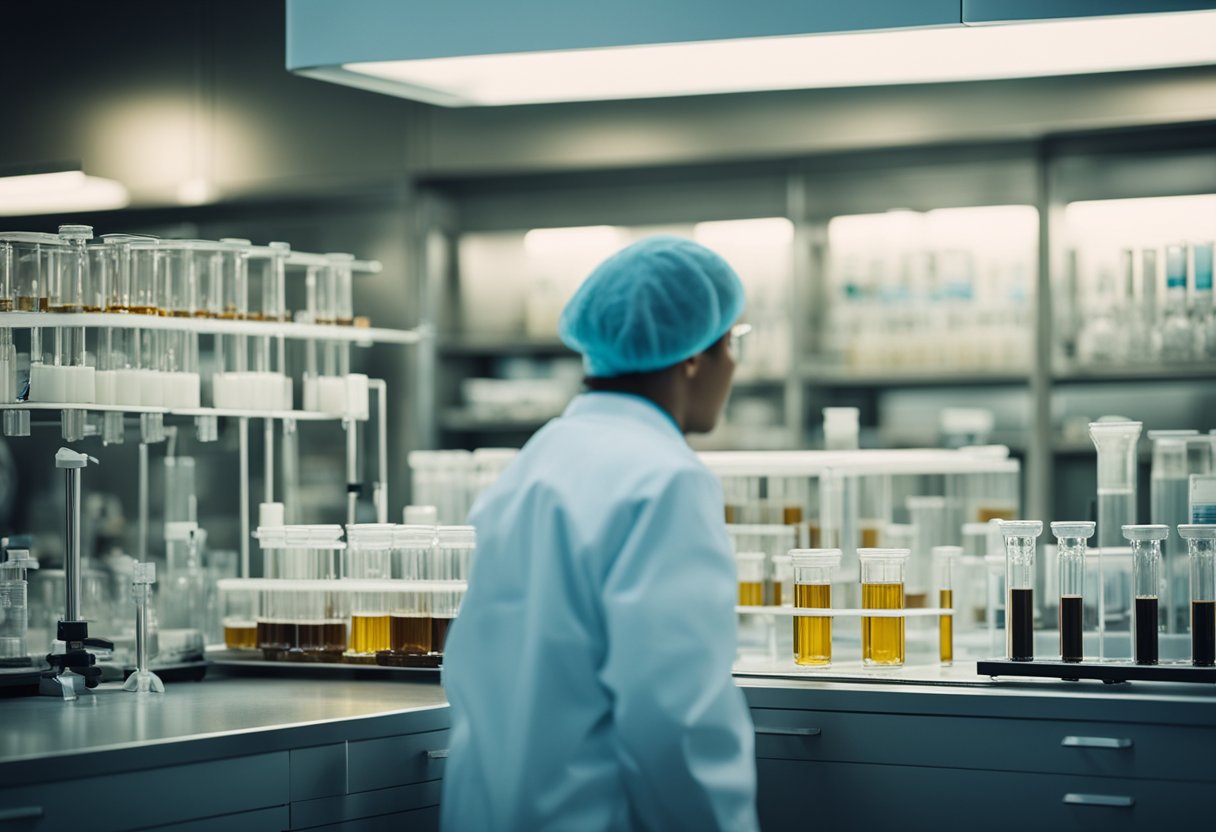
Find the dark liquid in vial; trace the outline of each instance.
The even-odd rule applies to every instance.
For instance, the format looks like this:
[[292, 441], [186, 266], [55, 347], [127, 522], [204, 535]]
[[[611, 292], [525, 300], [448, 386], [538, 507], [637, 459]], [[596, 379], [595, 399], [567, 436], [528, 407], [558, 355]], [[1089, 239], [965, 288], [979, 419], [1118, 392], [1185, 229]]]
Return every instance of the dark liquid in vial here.
[[1147, 665], [1158, 665], [1158, 597], [1137, 596], [1135, 600], [1135, 616], [1134, 620], [1135, 636], [1134, 640], [1135, 646], [1134, 658], [1136, 664]]
[[1059, 619], [1061, 646], [1061, 658], [1063, 662], [1081, 662], [1083, 658], [1083, 602], [1081, 596], [1073, 595], [1060, 596]]
[[453, 619], [445, 617], [433, 617], [432, 622], [431, 651], [435, 653], [443, 653], [444, 647], [449, 629]]
[[271, 661], [320, 661], [331, 662], [340, 661], [342, 652], [346, 649], [347, 632], [345, 622], [305, 623], [260, 621], [257, 625], [257, 646], [262, 649], [264, 658]]
[[1010, 595], [1008, 619], [1009, 635], [1010, 659], [1016, 661], [1033, 661], [1033, 589], [1011, 589]]
[[1216, 666], [1216, 601], [1208, 600], [1193, 600], [1191, 604], [1192, 662], [1196, 666]]

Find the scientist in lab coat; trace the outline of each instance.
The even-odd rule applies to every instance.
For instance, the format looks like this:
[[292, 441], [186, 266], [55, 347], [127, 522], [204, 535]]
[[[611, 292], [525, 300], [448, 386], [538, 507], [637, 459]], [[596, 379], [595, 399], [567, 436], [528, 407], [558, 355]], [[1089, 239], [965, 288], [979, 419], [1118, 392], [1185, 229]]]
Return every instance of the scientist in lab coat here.
[[745, 298], [739, 278], [725, 260], [705, 247], [680, 237], [658, 235], [625, 248], [597, 267], [562, 311], [560, 338], [583, 355], [589, 389], [531, 439], [497, 483], [485, 492], [470, 514], [479, 545], [465, 598], [446, 645], [443, 681], [451, 707], [450, 753], [443, 783], [441, 826], [447, 832], [499, 830], [756, 830], [753, 728], [743, 697], [730, 676], [736, 645], [736, 571], [726, 531], [720, 485], [689, 448], [683, 434], [711, 431], [726, 402], [735, 365], [734, 343]]

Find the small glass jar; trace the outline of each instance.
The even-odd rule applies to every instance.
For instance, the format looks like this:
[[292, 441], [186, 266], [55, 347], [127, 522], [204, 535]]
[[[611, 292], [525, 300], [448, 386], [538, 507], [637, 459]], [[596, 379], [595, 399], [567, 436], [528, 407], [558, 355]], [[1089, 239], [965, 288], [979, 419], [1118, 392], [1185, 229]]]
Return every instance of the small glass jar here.
[[58, 235], [65, 245], [61, 251], [51, 275], [49, 306], [52, 312], [82, 312], [89, 306], [91, 311], [98, 311], [101, 302], [96, 296], [96, 287], [91, 276], [90, 259], [86, 250], [87, 241], [93, 238], [92, 227], [83, 225], [60, 225]]
[[1035, 565], [1038, 538], [1042, 532], [1043, 525], [1041, 521], [999, 521], [1002, 535], [1004, 539], [1006, 570], [1006, 657], [1013, 661], [1032, 661], [1034, 656], [1034, 599]]
[[1137, 665], [1155, 665], [1159, 663], [1158, 633], [1160, 624], [1159, 602], [1162, 583], [1161, 556], [1161, 543], [1168, 537], [1169, 527], [1164, 525], [1122, 525], [1122, 536], [1132, 544], [1132, 558], [1134, 607], [1133, 618], [1133, 658]]
[[[794, 607], [801, 609], [828, 609], [832, 608], [831, 589], [834, 575], [841, 562], [841, 551], [837, 549], [805, 549], [791, 551], [790, 556], [794, 574]], [[795, 616], [793, 623], [794, 645], [794, 660], [797, 665], [823, 667], [830, 666], [832, 659], [832, 618], [828, 616]]]
[[160, 280], [162, 250], [158, 241], [154, 238], [132, 239], [128, 238], [125, 242], [130, 258], [130, 300], [126, 311], [136, 314], [158, 315], [162, 313], [162, 294]]
[[[903, 610], [905, 606], [905, 572], [910, 553], [910, 549], [874, 548], [858, 549], [861, 571], [863, 610]], [[869, 667], [901, 667], [905, 660], [905, 619], [902, 615], [862, 616], [862, 649], [863, 663]]]
[[[468, 581], [476, 549], [476, 536], [474, 526], [440, 526], [437, 531], [436, 543], [429, 578], [433, 581], [447, 583]], [[451, 624], [457, 616], [463, 593], [453, 587], [437, 588], [431, 595], [432, 623], [432, 637], [431, 652], [442, 653]]]
[[[433, 625], [430, 595], [417, 589], [393, 593], [390, 609], [390, 638], [389, 657], [428, 655], [432, 650]], [[437, 531], [435, 527], [404, 525], [395, 530], [393, 542], [394, 575], [397, 579], [416, 582], [429, 580], [435, 549]]]
[[1191, 652], [1193, 665], [1208, 667], [1216, 665], [1216, 525], [1204, 524], [1184, 524], [1177, 527], [1179, 536], [1186, 541], [1188, 549], [1190, 592], [1191, 601], [1190, 610]]
[[223, 238], [220, 261], [219, 307], [215, 316], [224, 319], [245, 319], [248, 314], [248, 260], [251, 241], [241, 238]]

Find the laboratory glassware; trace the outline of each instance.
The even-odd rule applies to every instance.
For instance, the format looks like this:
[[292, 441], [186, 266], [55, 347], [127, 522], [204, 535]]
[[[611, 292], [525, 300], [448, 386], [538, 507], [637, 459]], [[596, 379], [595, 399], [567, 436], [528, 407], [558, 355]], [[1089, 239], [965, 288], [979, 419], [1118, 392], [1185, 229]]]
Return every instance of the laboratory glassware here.
[[[789, 556], [794, 570], [794, 607], [801, 609], [811, 608], [830, 609], [832, 605], [831, 588], [834, 574], [841, 561], [840, 549], [803, 549], [791, 551]], [[828, 616], [794, 616], [793, 621], [794, 662], [799, 665], [826, 667], [832, 663], [832, 618]]]
[[1210, 667], [1216, 664], [1216, 525], [1184, 524], [1178, 527], [1178, 533], [1188, 546], [1190, 585], [1190, 620], [1192, 665]]
[[983, 559], [987, 572], [987, 599], [985, 620], [989, 638], [989, 652], [993, 657], [1005, 652], [1006, 608], [1006, 566], [1004, 554], [987, 554]]
[[[390, 654], [401, 656], [430, 654], [433, 642], [432, 599], [424, 592], [403, 592], [394, 594], [390, 618]], [[393, 536], [394, 577], [408, 581], [429, 580], [437, 534], [436, 527], [407, 525], [398, 527]]]
[[1193, 262], [1192, 266], [1193, 282], [1190, 312], [1194, 337], [1193, 352], [1195, 358], [1200, 359], [1216, 357], [1216, 312], [1213, 307], [1213, 243], [1208, 242], [1192, 246]]
[[1169, 529], [1163, 525], [1123, 525], [1122, 533], [1132, 546], [1134, 608], [1133, 627], [1134, 660], [1137, 665], [1157, 665], [1159, 660], [1158, 634], [1159, 630], [1159, 601], [1162, 578], [1161, 561], [1161, 543], [1166, 539]]
[[1176, 362], [1190, 360], [1194, 354], [1194, 333], [1189, 313], [1187, 301], [1188, 247], [1182, 243], [1166, 246], [1166, 290], [1164, 315], [1161, 325], [1161, 351], [1163, 360]]
[[763, 552], [743, 551], [735, 554], [738, 576], [738, 605], [743, 606], [760, 606], [764, 604], [764, 587], [767, 555]]
[[258, 613], [257, 603], [259, 595], [251, 590], [226, 590], [222, 592], [221, 603], [224, 644], [230, 650], [252, 651], [258, 649], [257, 619]]
[[857, 450], [859, 446], [859, 409], [854, 407], [827, 407], [823, 409], [825, 446], [825, 450]]
[[1143, 423], [1132, 421], [1097, 421], [1089, 424], [1089, 433], [1097, 452], [1098, 539], [1097, 544], [1101, 549], [1123, 546], [1121, 526], [1135, 523], [1136, 495], [1136, 450]]
[[[435, 581], [468, 581], [476, 551], [476, 534], [473, 526], [442, 526], [437, 529], [435, 545], [432, 555], [429, 579]], [[451, 624], [458, 614], [462, 593], [455, 590], [431, 592], [431, 618], [432, 622], [431, 653], [442, 653]]]
[[155, 564], [151, 562], [136, 562], [134, 568], [131, 591], [136, 610], [135, 642], [136, 646], [136, 669], [126, 680], [123, 686], [124, 691], [142, 693], [164, 693], [163, 682], [156, 674], [148, 669], [149, 653], [149, 633], [151, 614], [151, 586], [156, 582], [156, 571]]
[[27, 571], [38, 568], [38, 562], [31, 557], [27, 549], [8, 549], [6, 560], [0, 564], [0, 667], [29, 664], [27, 639], [28, 625], [28, 594]]
[[1042, 532], [1042, 521], [1001, 521], [1000, 527], [1004, 541], [1006, 568], [1006, 656], [1014, 661], [1032, 661], [1034, 656], [1034, 590], [1037, 541]]
[[[911, 553], [908, 549], [878, 548], [863, 548], [858, 550], [861, 572], [863, 610], [901, 610], [905, 608], [904, 585], [906, 564]], [[889, 667], [903, 666], [905, 657], [905, 620], [903, 616], [862, 616], [862, 648], [863, 662], [866, 666]]]
[[[1153, 445], [1150, 478], [1150, 523], [1166, 526], [1171, 529], [1189, 522], [1189, 472], [1188, 453], [1191, 440], [1200, 438], [1196, 430], [1154, 430], [1147, 434]], [[1179, 623], [1186, 620], [1185, 595], [1186, 563], [1182, 556], [1185, 546], [1172, 531], [1162, 545], [1163, 569], [1165, 580], [1161, 608], [1162, 622], [1168, 632], [1174, 631]]]
[[[938, 606], [942, 609], [956, 610], [954, 592], [955, 576], [962, 554], [962, 547], [945, 545], [931, 547], [934, 576], [934, 582], [938, 592]], [[954, 623], [955, 615], [939, 615], [939, 657], [941, 666], [949, 666], [953, 664], [954, 654]]]
[[328, 591], [311, 580], [289, 580], [279, 582], [272, 588], [261, 592], [257, 625], [257, 640], [264, 657], [269, 661], [339, 662], [347, 648], [347, 593]]
[[771, 606], [789, 606], [793, 604], [794, 592], [794, 576], [791, 557], [789, 554], [778, 554], [772, 556], [772, 593]]
[[1084, 600], [1087, 542], [1095, 530], [1095, 523], [1090, 521], [1066, 522], [1058, 521], [1051, 523], [1051, 532], [1057, 539], [1057, 557], [1059, 577], [1059, 625], [1061, 660], [1065, 662], [1081, 662], [1084, 657], [1083, 640]]
[[930, 588], [932, 563], [931, 556], [933, 547], [950, 544], [953, 536], [948, 530], [951, 525], [951, 514], [946, 498], [938, 496], [915, 496], [907, 498], [906, 503], [915, 535], [915, 541], [908, 567], [907, 586], [907, 606], [912, 607], [926, 607]]
[[199, 640], [205, 627], [206, 577], [201, 565], [197, 523], [189, 521], [173, 521], [165, 523], [166, 575], [161, 585], [160, 596], [163, 601], [158, 619], [161, 627], [161, 639], [165, 638], [165, 631], [176, 629], [197, 632]]
[[1155, 247], [1141, 250], [1140, 291], [1138, 307], [1139, 311], [1138, 329], [1141, 334], [1142, 345], [1140, 351], [1131, 355], [1132, 361], [1149, 362], [1158, 360], [1161, 348], [1160, 335], [1158, 328], [1159, 262], [1158, 251]]
[[[343, 577], [347, 579], [390, 579], [392, 575], [392, 554], [397, 526], [391, 524], [360, 524], [347, 527], [347, 546], [344, 553]], [[382, 591], [354, 592], [351, 598], [351, 617], [350, 642], [346, 657], [363, 658], [367, 661], [374, 661], [375, 654], [390, 647], [389, 599]]]

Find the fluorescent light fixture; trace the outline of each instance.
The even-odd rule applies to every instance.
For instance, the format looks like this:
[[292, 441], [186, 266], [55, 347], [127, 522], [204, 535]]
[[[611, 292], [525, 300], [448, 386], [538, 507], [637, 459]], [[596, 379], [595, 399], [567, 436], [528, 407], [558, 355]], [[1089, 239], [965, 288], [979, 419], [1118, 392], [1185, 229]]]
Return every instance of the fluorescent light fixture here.
[[622, 247], [627, 241], [621, 229], [614, 226], [600, 225], [602, 226], [587, 226], [532, 229], [525, 234], [524, 245], [527, 255], [535, 257], [561, 257], [571, 255], [581, 255], [597, 257], [605, 257]]
[[1129, 247], [1155, 247], [1186, 241], [1210, 241], [1216, 234], [1216, 195], [1207, 194], [1072, 202], [1065, 207], [1065, 223], [1070, 243], [1084, 250], [1111, 250]]
[[117, 181], [86, 175], [82, 170], [56, 170], [48, 172], [27, 173], [0, 177], [0, 216], [17, 216], [85, 211], [112, 210], [127, 207], [130, 198], [125, 187]]
[[782, 217], [770, 217], [753, 219], [703, 222], [695, 224], [693, 236], [696, 241], [712, 249], [727, 249], [757, 247], [764, 248], [779, 248], [790, 245], [793, 241], [794, 233], [793, 223], [789, 219]]
[[349, 63], [341, 68], [365, 79], [350, 82], [405, 97], [447, 106], [496, 105], [658, 97], [772, 90], [950, 82], [1095, 73], [1216, 64], [1216, 12], [1202, 11], [975, 27], [966, 26], [837, 34], [822, 34], [592, 49]]

